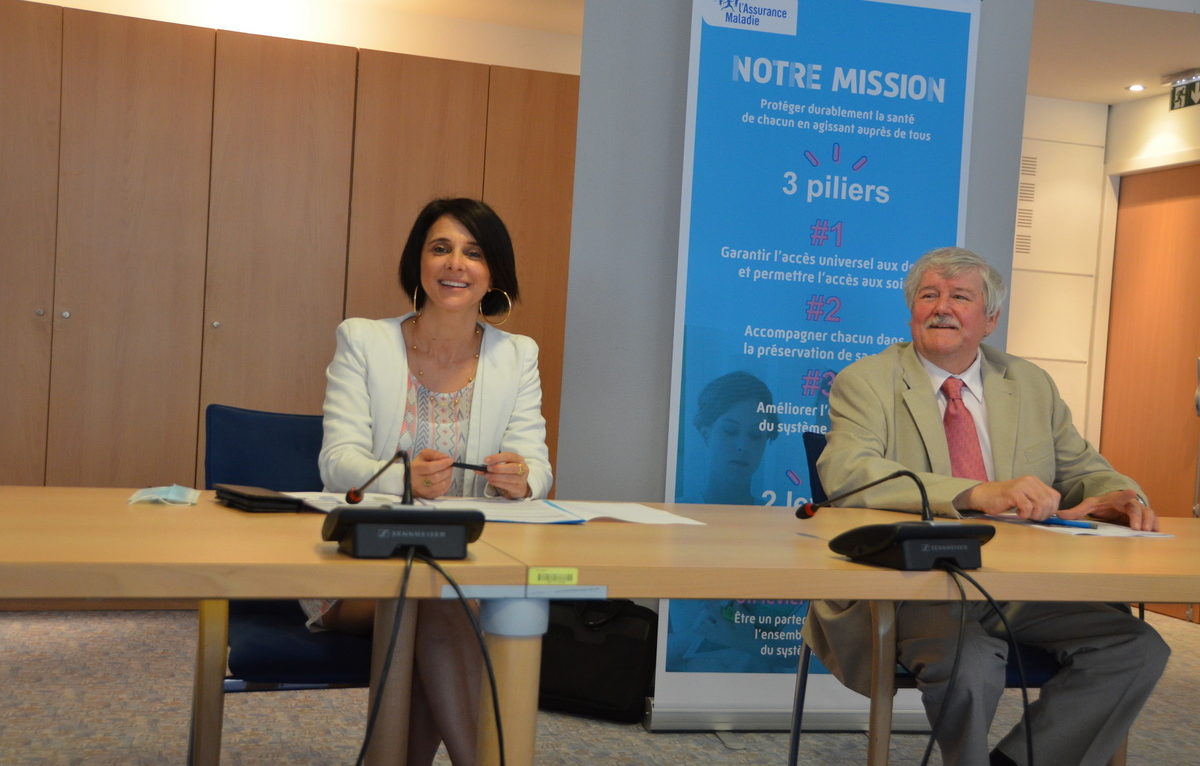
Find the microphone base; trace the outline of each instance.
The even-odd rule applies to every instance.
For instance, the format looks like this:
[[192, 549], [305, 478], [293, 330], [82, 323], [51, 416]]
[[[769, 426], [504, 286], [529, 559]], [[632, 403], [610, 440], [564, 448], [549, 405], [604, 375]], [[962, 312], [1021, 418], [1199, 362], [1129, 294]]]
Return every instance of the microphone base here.
[[354, 558], [388, 558], [405, 555], [409, 548], [417, 548], [433, 559], [462, 559], [467, 557], [467, 544], [479, 538], [484, 524], [484, 514], [475, 510], [450, 510], [436, 511], [371, 509], [338, 507], [327, 516], [322, 531], [323, 540], [337, 540], [339, 551]]
[[358, 524], [351, 533], [344, 535], [338, 542], [338, 551], [356, 558], [380, 558], [403, 557], [409, 547], [415, 547], [435, 559], [464, 559], [467, 554], [467, 544], [465, 530], [460, 527], [441, 525], [363, 524]]
[[978, 569], [981, 565], [981, 553], [980, 544], [977, 540], [965, 539], [951, 543], [943, 540], [906, 540], [877, 553], [850, 557], [855, 561], [876, 566], [908, 571], [922, 571], [942, 568], [939, 564], [943, 562], [953, 563], [963, 570]]
[[901, 522], [892, 524], [875, 524], [854, 528], [835, 537], [829, 544], [830, 549], [857, 562], [906, 571], [921, 571], [939, 568], [943, 562], [952, 563], [963, 569], [978, 569], [981, 565], [981, 546], [994, 536], [995, 530], [991, 525], [923, 522]]

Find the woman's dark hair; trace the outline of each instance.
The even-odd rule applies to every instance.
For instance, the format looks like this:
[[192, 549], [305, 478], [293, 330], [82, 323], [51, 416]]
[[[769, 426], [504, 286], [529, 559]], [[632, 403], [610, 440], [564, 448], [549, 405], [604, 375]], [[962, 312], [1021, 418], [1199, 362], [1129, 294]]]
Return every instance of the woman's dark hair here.
[[[503, 290], [514, 303], [519, 298], [519, 291], [512, 242], [506, 226], [492, 208], [482, 201], [468, 198], [434, 199], [422, 209], [413, 224], [402, 252], [399, 267], [399, 279], [401, 287], [410, 299], [420, 284], [421, 255], [430, 227], [444, 215], [449, 215], [465, 227], [482, 250], [489, 269], [493, 288], [481, 300], [481, 312], [489, 316], [507, 311], [510, 304], [499, 291]], [[423, 290], [417, 296], [415, 309], [421, 310], [427, 297]]]
[[772, 394], [764, 382], [752, 374], [742, 371], [735, 371], [711, 380], [701, 392], [698, 398], [698, 408], [693, 419], [693, 425], [699, 430], [711, 426], [717, 419], [734, 405], [743, 401], [749, 401], [766, 406], [767, 411], [763, 416], [764, 421], [771, 423], [767, 438], [772, 441], [777, 435], [778, 416], [774, 411]]

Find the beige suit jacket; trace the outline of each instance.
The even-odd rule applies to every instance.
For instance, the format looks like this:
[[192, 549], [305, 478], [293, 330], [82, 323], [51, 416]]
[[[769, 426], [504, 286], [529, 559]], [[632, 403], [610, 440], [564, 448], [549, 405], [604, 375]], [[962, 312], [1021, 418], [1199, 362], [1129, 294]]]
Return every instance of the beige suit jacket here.
[[[830, 395], [831, 429], [818, 468], [826, 494], [831, 497], [901, 468], [916, 472], [925, 484], [934, 514], [957, 517], [952, 499], [978, 482], [953, 477], [939, 406], [930, 379], [911, 344], [905, 342], [853, 363], [836, 376]], [[1144, 497], [1136, 482], [1118, 473], [1073, 427], [1069, 410], [1048, 374], [1031, 362], [982, 345], [982, 377], [995, 477], [999, 481], [1027, 475], [1037, 476], [1062, 494], [1061, 507], [1070, 507], [1091, 496], [1117, 489], [1132, 488]], [[824, 664], [847, 686], [866, 695], [870, 687], [871, 627], [868, 602], [820, 601], [811, 604], [804, 637]], [[849, 497], [839, 505], [919, 512], [919, 492], [911, 481], [898, 479]]]

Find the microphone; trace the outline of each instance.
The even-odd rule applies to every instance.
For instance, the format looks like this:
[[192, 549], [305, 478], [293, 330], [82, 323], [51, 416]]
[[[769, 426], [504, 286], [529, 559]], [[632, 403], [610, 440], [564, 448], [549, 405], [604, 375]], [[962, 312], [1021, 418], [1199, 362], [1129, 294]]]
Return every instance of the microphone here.
[[[386, 503], [378, 507], [356, 508], [344, 506], [335, 507], [326, 517], [322, 529], [322, 540], [338, 541], [338, 550], [354, 558], [386, 558], [404, 554], [410, 547], [421, 550], [430, 558], [462, 559], [467, 557], [467, 545], [480, 537], [485, 521], [484, 513], [474, 509], [440, 509], [436, 512], [417, 508], [396, 508]], [[349, 490], [344, 498], [349, 505], [356, 505], [363, 500], [365, 490], [386, 470], [398, 460], [403, 462], [405, 469], [402, 504], [412, 506], [411, 465], [408, 453], [404, 449], [399, 451], [360, 487]]]
[[834, 503], [852, 495], [899, 477], [906, 476], [912, 479], [917, 485], [922, 501], [922, 520], [926, 522], [933, 522], [933, 515], [928, 500], [927, 493], [923, 483], [915, 473], [907, 470], [899, 470], [852, 490], [833, 497], [819, 503], [806, 503], [796, 509], [796, 517], [804, 519], [813, 517], [819, 509], [831, 506]]
[[948, 562], [964, 569], [978, 569], [981, 565], [981, 547], [995, 535], [995, 528], [990, 525], [949, 522], [934, 522], [925, 487], [919, 477], [911, 471], [900, 470], [817, 504], [807, 503], [796, 509], [796, 517], [804, 519], [811, 518], [819, 509], [869, 488], [900, 477], [910, 477], [920, 492], [922, 504], [922, 521], [859, 526], [840, 534], [829, 541], [829, 549], [854, 561], [908, 571], [929, 570]]
[[379, 476], [398, 460], [403, 462], [405, 471], [403, 491], [401, 503], [405, 505], [412, 505], [411, 474], [411, 463], [407, 452], [402, 449], [397, 451], [393, 457], [373, 474], [361, 487], [350, 489], [345, 496], [345, 501], [351, 505], [361, 503], [364, 497], [364, 491], [377, 480]]

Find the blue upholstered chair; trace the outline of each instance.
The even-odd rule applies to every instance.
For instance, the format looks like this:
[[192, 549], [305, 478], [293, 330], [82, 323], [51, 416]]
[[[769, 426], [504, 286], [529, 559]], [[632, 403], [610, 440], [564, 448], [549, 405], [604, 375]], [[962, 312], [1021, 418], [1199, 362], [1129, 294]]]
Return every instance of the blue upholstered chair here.
[[[881, 666], [894, 667], [896, 672], [874, 672], [868, 727], [868, 764], [884, 766], [888, 759], [893, 696], [897, 688], [916, 688], [916, 676], [895, 663], [895, 610], [893, 602], [873, 602], [873, 629], [876, 639], [872, 657], [863, 659]], [[1017, 644], [1017, 653], [1010, 654], [1006, 671], [1006, 688], [1019, 688], [1022, 682], [1016, 657], [1019, 652], [1027, 688], [1039, 688], [1057, 672], [1060, 666], [1051, 654], [1039, 648]], [[799, 661], [789, 753], [789, 766], [795, 766], [798, 758], [798, 741], [802, 726], [803, 710], [812, 655], [810, 647], [804, 643]], [[813, 502], [821, 502], [828, 498], [817, 471], [817, 461], [826, 444], [825, 434], [820, 432], [803, 432], [802, 437], [804, 446]], [[1125, 766], [1126, 743], [1123, 743], [1110, 761], [1108, 766]], [[1116, 605], [1127, 609], [1128, 605]]]
[[[369, 685], [371, 638], [334, 632], [311, 633], [305, 625], [305, 615], [296, 600], [234, 600], [229, 603], [229, 674], [224, 683], [225, 692], [286, 690]], [[211, 404], [206, 409], [205, 483], [210, 490], [217, 483], [255, 486], [282, 491], [320, 491], [322, 487], [317, 461], [322, 439], [322, 416], [285, 414]]]
[[217, 483], [256, 486], [283, 491], [319, 491], [323, 488], [317, 463], [322, 441], [322, 416], [279, 413], [247, 409], [211, 403], [205, 411], [205, 476], [207, 489]]
[[802, 440], [805, 451], [806, 463], [810, 481], [811, 499], [813, 503], [825, 502], [828, 498], [822, 486], [817, 470], [817, 461], [824, 449], [826, 442], [826, 437], [823, 432], [811, 431], [804, 431], [802, 435]]

